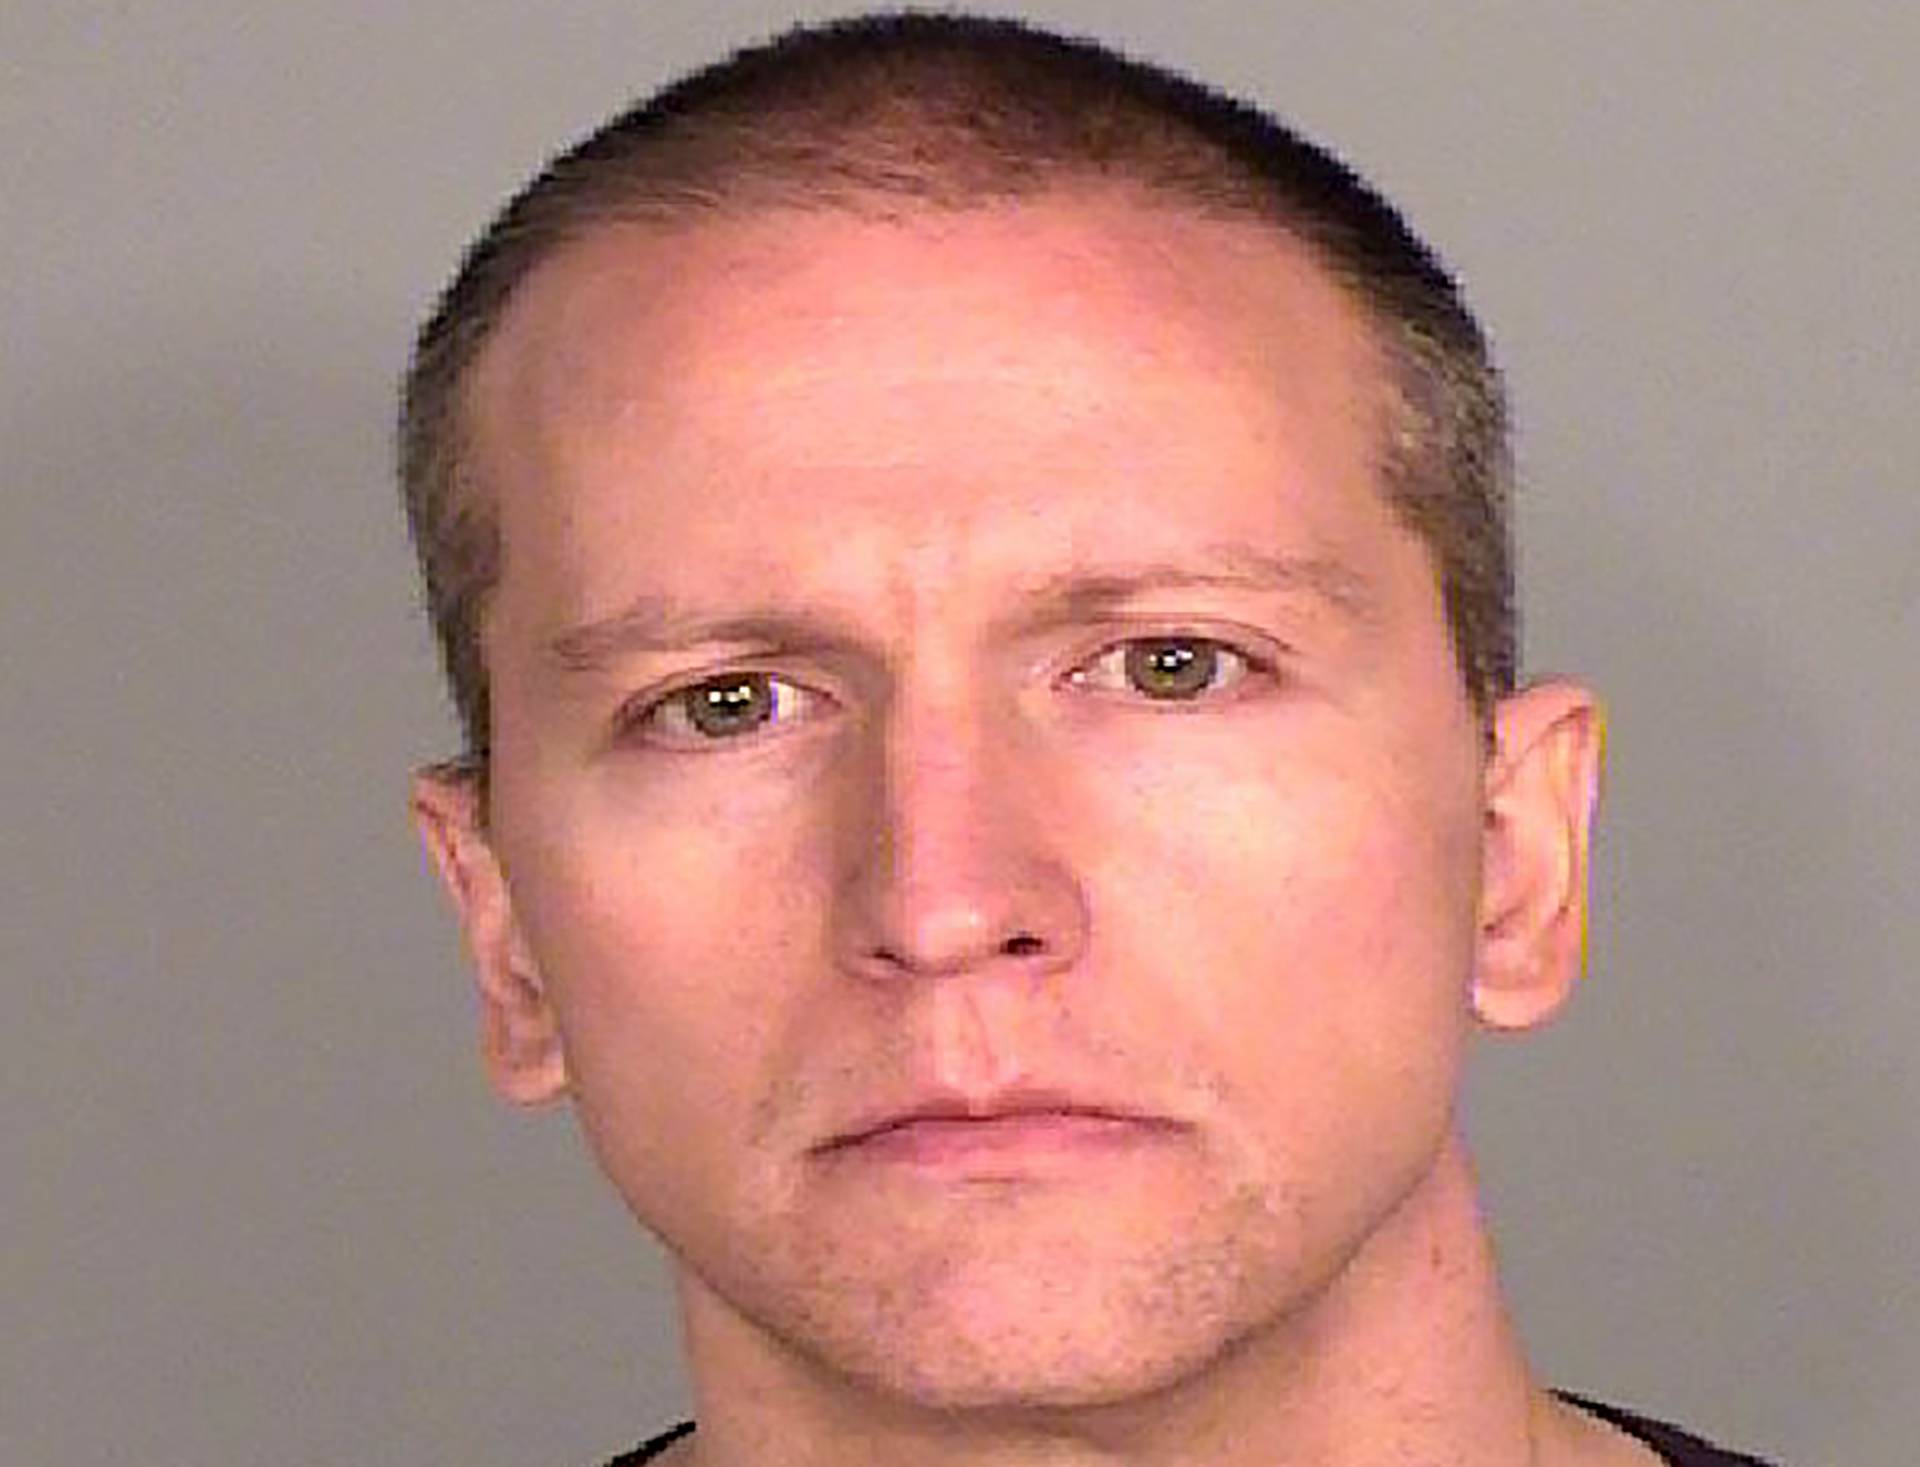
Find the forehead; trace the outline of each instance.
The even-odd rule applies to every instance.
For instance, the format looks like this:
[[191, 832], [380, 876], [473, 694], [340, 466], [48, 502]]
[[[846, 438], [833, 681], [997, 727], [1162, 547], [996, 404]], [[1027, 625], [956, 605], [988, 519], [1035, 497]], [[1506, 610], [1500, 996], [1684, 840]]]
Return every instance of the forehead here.
[[[636, 576], [680, 573], [695, 552], [724, 567], [781, 574], [810, 535], [823, 558], [885, 556], [912, 543], [931, 566], [934, 542], [986, 551], [996, 525], [1010, 565], [1020, 557], [1008, 534], [1082, 553], [1163, 548], [1169, 529], [1190, 521], [1196, 542], [1330, 536], [1358, 494], [1373, 508], [1381, 375], [1363, 314], [1298, 245], [1275, 230], [1112, 197], [1050, 197], [971, 211], [880, 220], [836, 213], [762, 213], [666, 227], [608, 226], [556, 254], [528, 279], [472, 375], [468, 403], [471, 446], [503, 524], [509, 581], [531, 575], [565, 616], [632, 592]], [[781, 523], [786, 561], [755, 530]], [[669, 525], [678, 553], [656, 553]]]
[[469, 402], [504, 408], [516, 418], [630, 413], [637, 399], [745, 371], [772, 388], [807, 368], [784, 339], [778, 358], [766, 353], [767, 336], [805, 329], [824, 354], [855, 331], [866, 334], [862, 349], [891, 344], [905, 360], [873, 359], [874, 372], [903, 364], [916, 376], [937, 368], [944, 350], [994, 340], [1011, 368], [1017, 353], [1052, 347], [1057, 369], [1077, 345], [1200, 376], [1233, 370], [1286, 370], [1298, 391], [1306, 363], [1329, 393], [1348, 389], [1347, 374], [1373, 372], [1373, 336], [1359, 309], [1290, 235], [1252, 221], [1210, 218], [1128, 192], [1053, 195], [954, 213], [916, 212], [882, 220], [844, 212], [776, 210], [698, 217], [677, 225], [607, 225], [557, 250], [523, 282], [473, 374]]

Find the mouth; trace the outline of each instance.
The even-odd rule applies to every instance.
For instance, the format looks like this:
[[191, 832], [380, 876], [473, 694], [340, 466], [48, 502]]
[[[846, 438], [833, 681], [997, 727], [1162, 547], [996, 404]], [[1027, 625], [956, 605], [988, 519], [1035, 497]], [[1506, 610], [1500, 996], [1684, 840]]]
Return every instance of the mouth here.
[[1177, 1122], [1107, 1103], [1042, 1092], [1022, 1092], [975, 1098], [944, 1096], [859, 1121], [815, 1150], [821, 1154], [873, 1163], [936, 1169], [1023, 1171], [1038, 1165], [1110, 1157], [1165, 1138], [1182, 1128]]

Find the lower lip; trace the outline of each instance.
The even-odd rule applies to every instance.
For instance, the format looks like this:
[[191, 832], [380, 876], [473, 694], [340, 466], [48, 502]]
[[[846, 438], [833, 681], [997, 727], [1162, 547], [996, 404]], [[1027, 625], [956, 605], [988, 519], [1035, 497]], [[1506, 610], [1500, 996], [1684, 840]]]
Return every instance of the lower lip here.
[[1036, 1164], [1113, 1156], [1167, 1136], [1172, 1128], [1166, 1123], [1088, 1114], [1051, 1112], [978, 1119], [947, 1118], [912, 1121], [833, 1148], [832, 1154], [871, 1162], [944, 1169], [1021, 1168]]

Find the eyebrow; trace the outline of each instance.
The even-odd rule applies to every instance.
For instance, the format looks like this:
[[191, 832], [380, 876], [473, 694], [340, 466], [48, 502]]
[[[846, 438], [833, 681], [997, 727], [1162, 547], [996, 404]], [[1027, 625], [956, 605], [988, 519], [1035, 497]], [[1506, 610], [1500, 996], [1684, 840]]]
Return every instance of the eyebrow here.
[[[1283, 555], [1223, 544], [1190, 563], [1155, 562], [1069, 569], [1044, 579], [1022, 593], [1019, 610], [995, 618], [995, 631], [1034, 633], [1094, 619], [1152, 592], [1195, 588], [1272, 594], [1307, 595], [1348, 620], [1370, 622], [1377, 615], [1366, 581], [1348, 565], [1326, 556]], [[548, 658], [567, 672], [598, 672], [620, 657], [682, 650], [713, 643], [754, 643], [802, 654], [850, 648], [861, 640], [845, 623], [811, 610], [767, 604], [733, 612], [708, 612], [658, 594], [642, 593], [611, 614], [564, 629], [546, 644]]]

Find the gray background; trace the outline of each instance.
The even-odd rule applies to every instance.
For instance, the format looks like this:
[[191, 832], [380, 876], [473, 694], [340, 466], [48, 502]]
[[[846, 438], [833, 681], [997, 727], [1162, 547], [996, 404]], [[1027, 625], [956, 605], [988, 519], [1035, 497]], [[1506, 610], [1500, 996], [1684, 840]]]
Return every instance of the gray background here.
[[[386, 469], [391, 392], [413, 324], [481, 219], [553, 146], [665, 77], [810, 6], [348, 0], [310, 5], [7, 2], [0, 14], [0, 430], [4, 1015], [0, 1044], [0, 1464], [586, 1464], [684, 1405], [662, 1262], [590, 1170], [564, 1113], [505, 1113], [483, 1090], [457, 943], [403, 820], [405, 770], [452, 747]], [[1920, 1021], [1915, 654], [1920, 653], [1920, 102], [1920, 11], [1904, 0], [1176, 4], [1055, 0], [1028, 13], [1101, 33], [1267, 101], [1340, 148], [1406, 205], [1465, 275], [1511, 369], [1530, 493], [1521, 518], [1531, 666], [1587, 672], [1611, 695], [1615, 732], [1592, 983], [1547, 1035], [1485, 1048], [1470, 1103], [1517, 1309], [1546, 1374], [1810, 1464], [1908, 1464], [1920, 1439]]]

